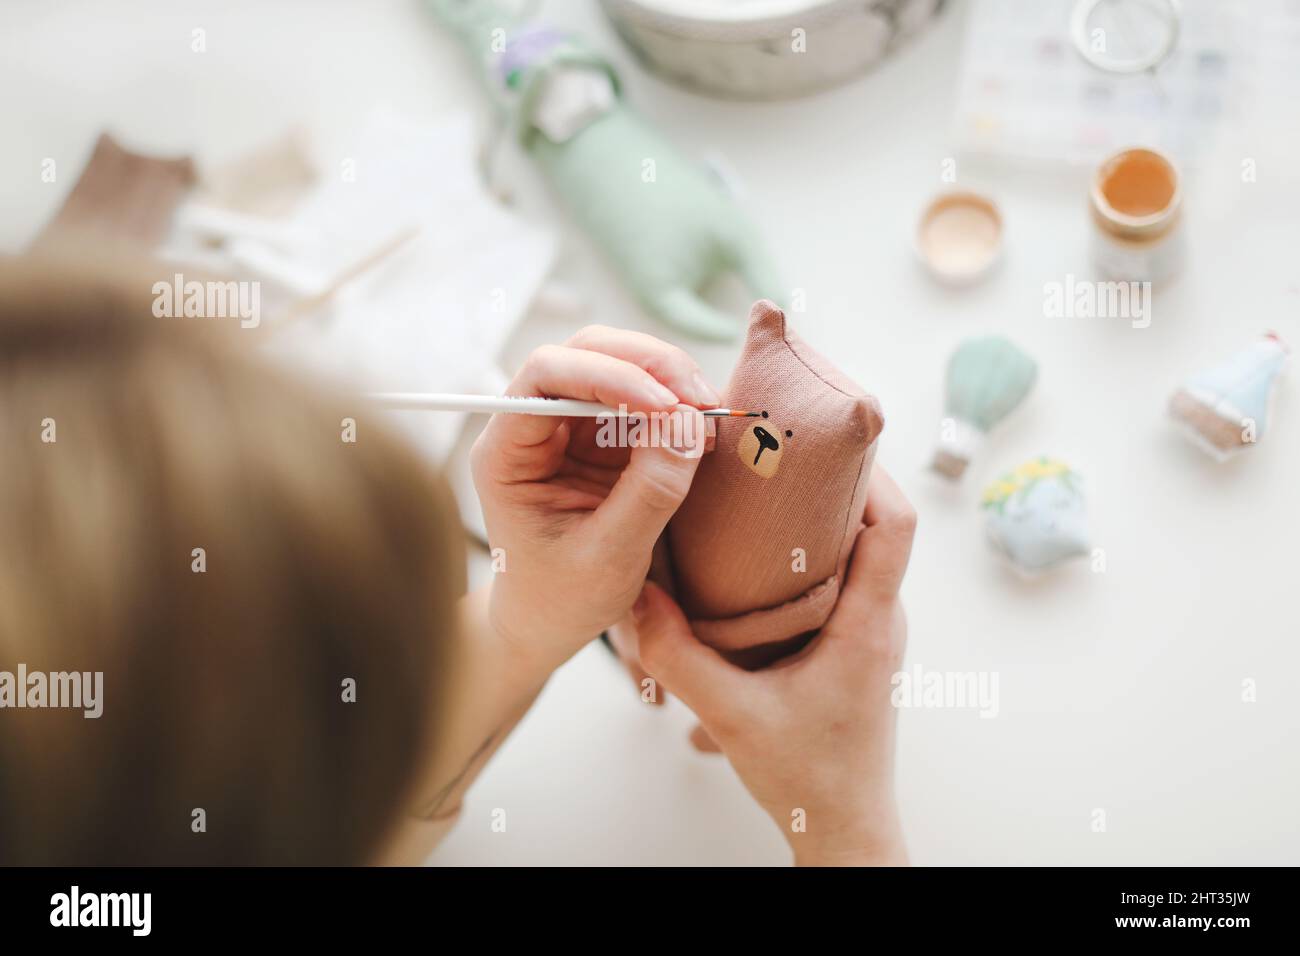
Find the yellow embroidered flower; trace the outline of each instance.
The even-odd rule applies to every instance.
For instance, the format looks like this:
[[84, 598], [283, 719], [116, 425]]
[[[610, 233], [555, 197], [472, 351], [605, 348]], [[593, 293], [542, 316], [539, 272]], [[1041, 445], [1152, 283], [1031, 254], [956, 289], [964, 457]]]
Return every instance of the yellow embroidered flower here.
[[999, 508], [1016, 493], [1042, 479], [1070, 475], [1072, 470], [1063, 462], [1045, 457], [1040, 457], [1023, 463], [1012, 472], [995, 481], [985, 488], [981, 497], [981, 506]]
[[1024, 482], [1040, 478], [1051, 477], [1069, 472], [1069, 467], [1062, 462], [1042, 457], [1025, 462], [1015, 470], [1013, 477]]
[[1018, 486], [1013, 482], [1006, 480], [999, 480], [989, 485], [984, 491], [982, 497], [982, 503], [987, 504], [1005, 500], [1015, 493]]

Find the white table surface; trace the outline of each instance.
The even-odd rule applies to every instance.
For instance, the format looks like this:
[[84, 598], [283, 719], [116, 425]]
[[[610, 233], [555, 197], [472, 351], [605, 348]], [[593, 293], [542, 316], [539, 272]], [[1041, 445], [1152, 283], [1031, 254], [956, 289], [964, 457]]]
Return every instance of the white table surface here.
[[[911, 623], [908, 666], [999, 673], [1000, 714], [989, 721], [968, 710], [914, 710], [901, 714], [898, 786], [912, 858], [919, 864], [1300, 864], [1300, 628], [1296, 616], [1300, 402], [1284, 382], [1271, 435], [1244, 459], [1219, 466], [1185, 443], [1163, 420], [1164, 400], [1181, 377], [1271, 328], [1300, 344], [1300, 176], [1284, 128], [1300, 128], [1300, 110], [1255, 133], [1217, 144], [1186, 182], [1190, 267], [1156, 298], [1152, 327], [1138, 331], [1122, 320], [1043, 318], [1043, 283], [1089, 274], [1082, 174], [958, 163], [958, 184], [986, 188], [999, 198], [1007, 224], [1006, 261], [986, 283], [959, 293], [936, 287], [914, 263], [908, 239], [922, 204], [942, 186], [965, 6], [961, 3], [868, 78], [811, 98], [769, 105], [711, 101], [668, 86], [636, 66], [591, 2], [549, 0], [548, 16], [584, 31], [621, 67], [629, 100], [689, 152], [721, 152], [739, 176], [790, 285], [807, 290], [807, 313], [795, 317], [800, 332], [881, 397], [888, 421], [879, 457], [916, 503], [921, 521], [904, 593]], [[372, 2], [64, 3], [12, 0], [0, 6], [1, 248], [17, 249], [58, 205], [103, 127], [135, 147], [220, 160], [302, 122], [323, 138], [355, 128], [378, 101], [418, 119], [469, 106], [486, 119], [486, 105], [462, 56], [412, 0]], [[664, 712], [644, 706], [601, 647], [589, 647], [563, 669], [472, 791], [461, 824], [431, 860], [443, 864], [782, 864], [788, 857], [780, 837], [722, 760], [695, 754], [685, 742], [692, 718], [676, 701]], [[1064, 457], [1086, 472], [1104, 575], [1083, 566], [1031, 585], [1014, 578], [987, 552], [976, 502], [979, 487], [998, 471], [1040, 452]], [[923, 472], [940, 413], [942, 363], [963, 336], [996, 331], [1009, 334], [1040, 360], [1040, 382], [1022, 414], [995, 437], [960, 489], [940, 487]], [[522, 159], [509, 155], [503, 169], [524, 215], [559, 227], [565, 240], [557, 275], [584, 293], [592, 320], [651, 331], [689, 347], [716, 382], [724, 383], [738, 348], [689, 342], [641, 314]], [[575, 321], [532, 318], [504, 358], [510, 368], [535, 345], [567, 336]], [[43, 158], [58, 158], [60, 180], [40, 182]], [[189, 51], [192, 28], [207, 29], [207, 54]], [[1241, 159], [1257, 158], [1258, 182], [1241, 183]], [[1245, 678], [1258, 682], [1258, 702], [1241, 702]], [[495, 808], [507, 810], [506, 833], [490, 829]], [[1096, 808], [1106, 811], [1106, 833], [1092, 831]]]

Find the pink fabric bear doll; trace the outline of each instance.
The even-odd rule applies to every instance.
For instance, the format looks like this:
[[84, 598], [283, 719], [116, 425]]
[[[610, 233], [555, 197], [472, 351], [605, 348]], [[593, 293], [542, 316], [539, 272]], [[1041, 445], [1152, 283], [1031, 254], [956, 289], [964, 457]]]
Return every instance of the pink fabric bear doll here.
[[761, 300], [752, 306], [746, 344], [723, 397], [728, 407], [765, 411], [765, 418], [719, 420], [716, 450], [703, 458], [689, 495], [669, 525], [652, 577], [673, 591], [699, 639], [746, 666], [758, 666], [792, 651], [824, 624], [834, 606], [863, 515], [868, 477], [884, 422], [878, 402], [807, 345], [787, 326], [785, 314], [771, 301]]

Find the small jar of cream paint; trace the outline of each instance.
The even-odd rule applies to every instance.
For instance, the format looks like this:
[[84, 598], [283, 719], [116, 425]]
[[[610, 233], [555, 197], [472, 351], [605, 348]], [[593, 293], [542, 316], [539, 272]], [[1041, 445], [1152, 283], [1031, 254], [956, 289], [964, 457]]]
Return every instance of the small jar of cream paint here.
[[916, 252], [935, 278], [946, 284], [955, 286], [969, 284], [985, 275], [996, 263], [1001, 249], [1003, 228], [1001, 215], [996, 204], [990, 199], [972, 192], [949, 192], [937, 196], [924, 211], [915, 238]]
[[1185, 256], [1185, 241], [1180, 223], [1182, 193], [1178, 170], [1168, 158], [1155, 150], [1137, 148], [1120, 151], [1100, 164], [1091, 184], [1090, 203], [1094, 225], [1092, 247], [1094, 265], [1109, 280], [1160, 282], [1180, 270]]

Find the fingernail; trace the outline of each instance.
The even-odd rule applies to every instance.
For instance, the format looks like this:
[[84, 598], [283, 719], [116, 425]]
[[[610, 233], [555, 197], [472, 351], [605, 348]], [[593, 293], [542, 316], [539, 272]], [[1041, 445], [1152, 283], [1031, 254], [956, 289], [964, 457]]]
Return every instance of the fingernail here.
[[697, 459], [704, 454], [708, 440], [706, 419], [699, 410], [684, 406], [673, 413], [681, 417], [680, 429], [673, 428], [670, 434], [673, 439], [680, 437], [683, 443], [679, 445], [671, 441], [664, 443], [666, 448], [675, 455], [689, 459]]
[[696, 371], [693, 375], [693, 383], [698, 402], [700, 406], [717, 407], [721, 401], [719, 394], [712, 388], [700, 372]]

